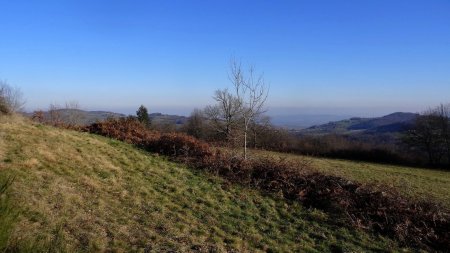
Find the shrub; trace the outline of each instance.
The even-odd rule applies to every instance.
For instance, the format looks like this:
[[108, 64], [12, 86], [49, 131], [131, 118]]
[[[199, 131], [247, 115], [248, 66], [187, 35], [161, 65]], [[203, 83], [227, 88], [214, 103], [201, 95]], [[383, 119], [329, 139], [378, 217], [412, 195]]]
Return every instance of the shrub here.
[[3, 114], [10, 114], [10, 110], [9, 107], [6, 102], [4, 98], [0, 97], [0, 115]]
[[95, 123], [83, 128], [83, 130], [88, 132], [97, 134], [108, 137], [117, 139], [131, 144], [137, 145], [142, 147], [151, 140], [155, 140], [159, 138], [159, 133], [150, 131], [143, 125], [133, 117], [126, 118], [120, 118], [116, 119], [112, 118], [102, 122]]
[[200, 159], [203, 157], [211, 156], [212, 154], [211, 150], [208, 144], [204, 142], [198, 140], [190, 136], [184, 134], [176, 133], [169, 133], [165, 134], [162, 134], [157, 142], [151, 143], [146, 144], [147, 149], [157, 152], [161, 154], [173, 157], [181, 157], [195, 159]]
[[25, 103], [23, 99], [23, 94], [19, 88], [11, 86], [5, 81], [0, 80], [0, 114], [8, 114], [18, 112], [22, 110], [23, 106]]
[[32, 120], [37, 122], [40, 123], [44, 123], [45, 121], [45, 115], [43, 111], [41, 110], [37, 110], [39, 111], [34, 111], [32, 116]]

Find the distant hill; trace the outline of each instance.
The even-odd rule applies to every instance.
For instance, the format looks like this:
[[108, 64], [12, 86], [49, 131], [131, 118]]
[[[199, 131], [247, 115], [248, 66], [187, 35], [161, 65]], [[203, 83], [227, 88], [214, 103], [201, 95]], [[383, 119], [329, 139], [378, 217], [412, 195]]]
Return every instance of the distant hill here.
[[328, 122], [334, 121], [338, 121], [350, 118], [350, 116], [340, 115], [318, 114], [294, 114], [290, 115], [271, 115], [270, 117], [273, 124], [280, 127], [291, 129], [304, 129], [316, 125], [324, 124]]
[[296, 131], [296, 135], [321, 135], [332, 134], [345, 135], [355, 139], [364, 140], [370, 139], [371, 140], [376, 140], [384, 142], [394, 142], [400, 134], [410, 129], [418, 115], [414, 113], [397, 112], [382, 117], [370, 118], [364, 118], [354, 117], [349, 119], [327, 123], [320, 125], [316, 125], [302, 130]]
[[328, 134], [332, 133], [337, 134], [348, 134], [366, 132], [376, 133], [397, 132], [401, 132], [409, 129], [412, 125], [418, 114], [412, 113], [397, 112], [382, 117], [370, 118], [363, 118], [355, 117], [348, 119], [339, 121], [331, 122], [325, 124], [313, 126], [300, 131], [301, 133], [306, 134]]
[[382, 117], [369, 119], [363, 119], [360, 123], [350, 126], [348, 130], [363, 130], [375, 132], [396, 132], [403, 131], [409, 129], [411, 125], [418, 115], [413, 113], [407, 113], [397, 112]]
[[188, 117], [184, 116], [176, 115], [171, 115], [159, 113], [150, 113], [149, 116], [152, 123], [158, 124], [169, 124], [182, 125], [187, 121]]
[[[97, 121], [101, 121], [105, 120], [109, 118], [117, 118], [126, 117], [127, 115], [119, 113], [112, 112], [106, 111], [87, 111], [76, 109], [59, 109], [55, 111], [57, 111], [63, 121], [68, 121], [69, 117], [72, 115], [77, 118], [77, 122], [78, 120], [82, 125], [86, 125], [94, 123]], [[48, 111], [44, 111], [44, 118], [49, 119], [50, 115]], [[31, 117], [32, 117], [33, 113], [25, 113], [26, 116]]]
[[[125, 117], [129, 116], [125, 114], [106, 111], [88, 111], [76, 109], [59, 109], [55, 111], [57, 111], [63, 121], [67, 122], [71, 116], [77, 118], [81, 125], [88, 125], [96, 122], [105, 120], [109, 118], [118, 118]], [[159, 113], [152, 113], [148, 115], [153, 123], [162, 125], [167, 124], [181, 125], [185, 123], [188, 118], [189, 117], [177, 115], [171, 115]], [[51, 117], [48, 111], [44, 111], [44, 117], [47, 119]], [[33, 113], [24, 113], [24, 115], [28, 117], [32, 117]]]

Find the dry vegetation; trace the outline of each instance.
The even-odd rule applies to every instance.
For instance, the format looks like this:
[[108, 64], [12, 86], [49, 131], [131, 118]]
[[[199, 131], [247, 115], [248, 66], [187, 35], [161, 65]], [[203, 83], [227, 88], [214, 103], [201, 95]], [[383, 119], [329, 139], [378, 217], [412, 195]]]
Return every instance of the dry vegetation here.
[[249, 160], [234, 156], [226, 152], [209, 148], [207, 144], [185, 135], [179, 134], [161, 134], [150, 131], [131, 119], [122, 119], [93, 124], [85, 130], [90, 132], [111, 137], [134, 144], [144, 149], [166, 155], [177, 161], [181, 161], [195, 168], [202, 169], [225, 178], [232, 182], [237, 183], [271, 192], [276, 192], [287, 199], [300, 201], [308, 206], [324, 210], [332, 214], [337, 218], [343, 218], [355, 226], [395, 238], [405, 245], [431, 250], [447, 250], [450, 241], [449, 234], [449, 212], [438, 203], [431, 201], [421, 201], [406, 197], [392, 188], [381, 189], [356, 182], [352, 182], [340, 177], [332, 176], [316, 172], [312, 172], [302, 163], [296, 163], [294, 159], [275, 159], [271, 157]]
[[37, 252], [150, 251], [154, 252], [169, 251], [229, 251], [254, 252], [261, 251], [284, 252], [291, 251], [314, 252], [329, 252], [396, 251], [401, 250], [395, 242], [382, 237], [369, 235], [363, 232], [345, 227], [328, 214], [315, 209], [305, 209], [297, 202], [292, 202], [273, 195], [263, 195], [258, 191], [232, 184], [208, 173], [192, 169], [137, 149], [128, 144], [98, 136], [55, 128], [38, 124], [32, 124], [20, 118], [0, 118], [1, 143], [0, 184], [14, 175], [14, 182], [1, 198], [0, 237], [1, 248], [8, 251]]
[[312, 169], [318, 172], [343, 178], [365, 184], [370, 184], [380, 189], [389, 188], [394, 188], [403, 194], [417, 200], [432, 200], [435, 202], [441, 203], [450, 209], [450, 171], [410, 167], [367, 162], [311, 157], [307, 157], [299, 155], [265, 151], [253, 150], [253, 155], [258, 156], [269, 156], [283, 159], [304, 161], [305, 159], [309, 162]]

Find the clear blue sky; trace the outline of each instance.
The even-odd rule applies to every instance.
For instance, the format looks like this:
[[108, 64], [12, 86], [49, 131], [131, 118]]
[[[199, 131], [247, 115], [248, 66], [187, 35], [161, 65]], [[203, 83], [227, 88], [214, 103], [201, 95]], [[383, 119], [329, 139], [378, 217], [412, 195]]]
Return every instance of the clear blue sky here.
[[205, 1], [142, 1], [134, 0], [44, 1], [0, 0], [0, 78], [21, 88], [27, 100], [27, 109], [47, 108], [50, 103], [62, 103], [69, 100], [77, 100], [84, 109], [104, 109], [132, 113], [142, 103], [152, 112], [187, 113], [194, 108], [213, 103], [211, 96], [215, 90], [229, 86], [227, 75], [229, 58], [234, 56], [264, 72], [271, 89], [268, 104], [273, 113], [294, 112], [371, 115], [395, 111], [419, 111], [442, 102], [450, 102], [450, 0], [439, 0], [305, 1]]

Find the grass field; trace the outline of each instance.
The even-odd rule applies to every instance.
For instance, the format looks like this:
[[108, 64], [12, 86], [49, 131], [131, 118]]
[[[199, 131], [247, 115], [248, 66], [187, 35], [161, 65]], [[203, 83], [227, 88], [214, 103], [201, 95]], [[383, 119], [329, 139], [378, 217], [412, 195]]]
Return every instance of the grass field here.
[[297, 155], [263, 151], [252, 151], [259, 155], [265, 155], [281, 157], [288, 159], [306, 160], [310, 163], [312, 168], [323, 173], [343, 177], [350, 180], [364, 183], [373, 184], [379, 187], [389, 186], [393, 187], [403, 194], [416, 199], [436, 201], [443, 204], [445, 207], [450, 209], [450, 171], [435, 170], [382, 164], [334, 159], [312, 157], [308, 157]]
[[216, 177], [190, 169], [182, 165], [170, 162], [163, 158], [143, 152], [129, 145], [102, 137], [34, 124], [20, 118], [0, 118], [0, 183], [14, 176], [14, 182], [0, 199], [0, 248], [20, 252], [95, 252], [108, 251], [127, 252], [131, 251], [140, 252], [148, 250], [152, 252], [170, 251], [185, 252], [191, 251], [288, 252], [296, 251], [309, 252], [365, 252], [372, 251], [385, 252], [402, 250], [392, 240], [368, 234], [362, 231], [346, 228], [318, 210], [303, 209], [300, 204], [288, 202], [276, 196], [262, 194], [257, 191], [230, 184]]

